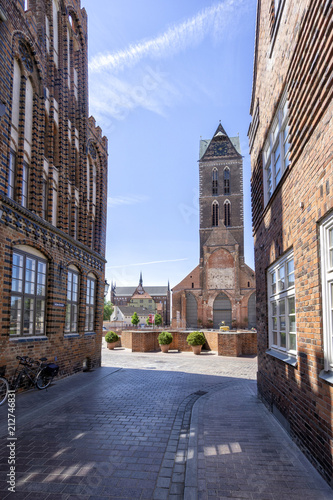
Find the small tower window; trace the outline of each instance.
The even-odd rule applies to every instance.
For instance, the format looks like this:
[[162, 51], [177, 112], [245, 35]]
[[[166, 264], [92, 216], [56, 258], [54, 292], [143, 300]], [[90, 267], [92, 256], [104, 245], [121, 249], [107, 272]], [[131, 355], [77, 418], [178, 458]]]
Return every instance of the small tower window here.
[[219, 205], [217, 201], [215, 200], [212, 205], [212, 226], [214, 227], [218, 226], [219, 214]]
[[231, 204], [229, 200], [226, 200], [224, 204], [224, 223], [226, 227], [229, 227], [231, 224], [230, 220]]
[[224, 193], [225, 195], [229, 195], [230, 193], [230, 170], [227, 166], [224, 171]]
[[215, 167], [212, 172], [212, 195], [218, 195], [218, 171], [216, 167]]

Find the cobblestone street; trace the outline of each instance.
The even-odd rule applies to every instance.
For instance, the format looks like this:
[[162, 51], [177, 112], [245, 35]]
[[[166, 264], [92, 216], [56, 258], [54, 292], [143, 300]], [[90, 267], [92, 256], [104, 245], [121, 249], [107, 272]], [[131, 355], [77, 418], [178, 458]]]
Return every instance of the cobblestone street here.
[[16, 396], [16, 493], [8, 493], [7, 477], [8, 471], [7, 406], [0, 407], [2, 444], [1, 457], [0, 498], [49, 500], [168, 499], [189, 499], [238, 498], [279, 500], [284, 499], [333, 499], [332, 491], [296, 447], [256, 396], [256, 358], [224, 358], [208, 352], [196, 357], [191, 353], [132, 353], [124, 348], [108, 352], [103, 346], [103, 365], [101, 369], [56, 381], [48, 391], [34, 391]]

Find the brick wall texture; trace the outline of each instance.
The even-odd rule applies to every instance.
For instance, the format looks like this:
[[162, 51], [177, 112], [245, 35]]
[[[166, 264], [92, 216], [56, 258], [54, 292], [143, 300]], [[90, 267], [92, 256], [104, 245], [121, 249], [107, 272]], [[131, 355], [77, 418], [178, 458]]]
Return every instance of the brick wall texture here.
[[[16, 355], [26, 355], [36, 358], [44, 356], [51, 360], [56, 359], [62, 376], [81, 370], [84, 358], [89, 357], [93, 366], [100, 366], [104, 293], [104, 281], [107, 181], [107, 140], [93, 118], [88, 115], [87, 15], [79, 0], [29, 0], [26, 12], [23, 1], [3, 0], [0, 6], [7, 20], [0, 22], [0, 99], [6, 111], [0, 118], [0, 306], [1, 313], [0, 332], [0, 365], [7, 365], [7, 374], [10, 378], [16, 364]], [[40, 251], [47, 263], [45, 330], [42, 335], [9, 335], [12, 287], [13, 251], [17, 248], [32, 253]], [[79, 276], [78, 320], [74, 335], [64, 335], [67, 294], [68, 266], [75, 266]], [[95, 314], [92, 328], [85, 328], [86, 310], [86, 296], [88, 273], [95, 281]], [[10, 151], [15, 153], [15, 176], [13, 193], [9, 193]], [[23, 202], [24, 162], [29, 165], [27, 204]], [[32, 85], [31, 124], [27, 120], [28, 93], [25, 88]], [[19, 68], [18, 93], [14, 87], [14, 67]]]
[[[250, 128], [252, 175], [252, 194], [257, 302], [258, 358], [258, 386], [260, 394], [271, 410], [281, 414], [295, 440], [327, 480], [332, 485], [332, 453], [333, 433], [332, 404], [333, 386], [320, 377], [324, 367], [323, 319], [319, 227], [323, 219], [333, 208], [332, 186], [333, 172], [332, 144], [333, 118], [332, 87], [332, 32], [333, 12], [332, 3], [317, 0], [281, 1], [279, 11], [272, 16], [272, 0], [260, 0], [258, 6], [255, 64], [251, 113], [255, 117], [255, 110], [259, 108], [259, 125], [252, 124]], [[271, 356], [266, 352], [269, 346], [267, 303], [267, 268], [289, 249], [294, 251], [297, 343], [296, 367]], [[290, 149], [290, 164], [266, 206], [264, 202], [262, 151], [280, 99], [286, 89], [289, 101]]]

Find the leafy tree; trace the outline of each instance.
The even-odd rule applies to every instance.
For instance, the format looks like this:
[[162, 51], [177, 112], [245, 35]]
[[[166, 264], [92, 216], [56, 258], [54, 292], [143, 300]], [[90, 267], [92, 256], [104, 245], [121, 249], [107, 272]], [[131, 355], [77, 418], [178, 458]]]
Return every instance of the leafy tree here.
[[132, 314], [131, 323], [136, 326], [137, 326], [140, 320], [138, 316], [137, 312], [134, 312], [133, 316]]
[[113, 305], [110, 301], [106, 301], [104, 298], [104, 309], [103, 320], [105, 320], [109, 321], [114, 309]]
[[158, 326], [162, 324], [162, 316], [160, 314], [156, 314], [155, 317], [155, 325]]

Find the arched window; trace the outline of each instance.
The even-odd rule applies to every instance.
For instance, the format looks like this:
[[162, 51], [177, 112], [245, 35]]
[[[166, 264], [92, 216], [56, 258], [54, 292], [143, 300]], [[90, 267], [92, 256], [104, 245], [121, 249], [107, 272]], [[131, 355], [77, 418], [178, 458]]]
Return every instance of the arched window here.
[[230, 193], [230, 170], [227, 166], [224, 170], [224, 193], [225, 195], [229, 195]]
[[22, 245], [14, 248], [13, 252], [12, 269], [11, 300], [10, 329], [10, 335], [43, 335], [45, 332], [46, 290], [47, 261], [42, 253], [31, 247]]
[[86, 303], [86, 312], [85, 327], [85, 331], [94, 332], [95, 308], [95, 299], [96, 281], [95, 276], [91, 273], [88, 274], [87, 280]]
[[224, 223], [226, 227], [232, 226], [231, 225], [231, 219], [230, 215], [231, 211], [231, 204], [229, 200], [226, 200], [224, 204]]
[[218, 195], [218, 171], [216, 167], [215, 167], [212, 172], [212, 195]]
[[212, 226], [214, 227], [218, 226], [219, 216], [219, 205], [217, 201], [215, 200], [212, 205]]
[[66, 317], [65, 324], [65, 333], [78, 333], [78, 317], [79, 295], [79, 271], [75, 266], [71, 265], [68, 270], [67, 293]]

